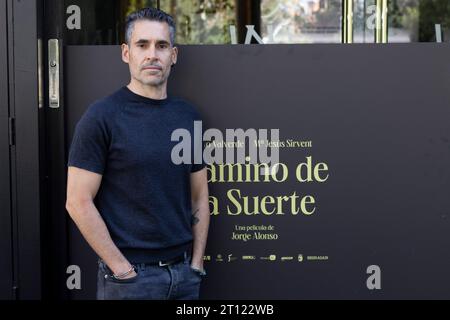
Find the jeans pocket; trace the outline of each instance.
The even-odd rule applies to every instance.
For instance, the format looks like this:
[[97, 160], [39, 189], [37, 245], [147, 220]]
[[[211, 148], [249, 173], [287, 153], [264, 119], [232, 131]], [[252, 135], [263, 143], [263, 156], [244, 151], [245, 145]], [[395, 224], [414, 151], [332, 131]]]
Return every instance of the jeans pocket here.
[[201, 273], [202, 272], [190, 266], [189, 267], [189, 268], [191, 272], [192, 273], [196, 276], [201, 279], [203, 279], [204, 275]]
[[107, 278], [105, 279], [114, 283], [125, 284], [131, 283], [135, 283], [138, 279], [139, 277], [139, 273], [137, 272], [136, 271], [137, 275], [131, 278], [122, 279], [118, 279], [114, 277], [111, 275], [107, 274], [105, 278]]
[[113, 273], [109, 267], [101, 260], [99, 260], [99, 267], [105, 277], [103, 278], [109, 282], [116, 283], [123, 283], [123, 284], [136, 282], [139, 276], [139, 272], [135, 267], [136, 276], [135, 276], [131, 278], [120, 279], [113, 277]]

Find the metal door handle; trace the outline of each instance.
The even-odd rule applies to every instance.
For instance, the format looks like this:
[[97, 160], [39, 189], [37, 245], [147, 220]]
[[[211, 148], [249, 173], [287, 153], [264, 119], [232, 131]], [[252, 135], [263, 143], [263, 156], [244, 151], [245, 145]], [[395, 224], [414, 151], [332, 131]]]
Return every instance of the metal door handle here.
[[59, 108], [60, 104], [60, 99], [59, 76], [59, 43], [58, 39], [48, 39], [48, 55], [49, 77], [49, 108]]

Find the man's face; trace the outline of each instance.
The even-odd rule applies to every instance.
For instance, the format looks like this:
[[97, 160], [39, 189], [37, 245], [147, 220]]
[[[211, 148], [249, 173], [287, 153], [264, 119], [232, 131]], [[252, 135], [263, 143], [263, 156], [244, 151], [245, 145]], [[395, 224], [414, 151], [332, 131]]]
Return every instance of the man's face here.
[[157, 87], [163, 85], [165, 85], [169, 76], [172, 64], [176, 63], [177, 59], [177, 48], [172, 46], [170, 42], [170, 36], [169, 25], [164, 22], [144, 20], [139, 20], [134, 22], [130, 43], [122, 45], [122, 60], [129, 64], [130, 72], [132, 78], [144, 85], [153, 86]]

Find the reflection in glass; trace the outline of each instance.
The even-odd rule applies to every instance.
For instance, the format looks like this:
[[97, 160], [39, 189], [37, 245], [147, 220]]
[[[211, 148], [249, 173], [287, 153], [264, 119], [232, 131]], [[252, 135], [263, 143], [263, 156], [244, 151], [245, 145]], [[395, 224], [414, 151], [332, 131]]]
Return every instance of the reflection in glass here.
[[[443, 32], [443, 41], [450, 40], [450, 0], [388, 0], [388, 43], [395, 43], [422, 42], [432, 42], [436, 41], [436, 30], [435, 25], [439, 23]], [[354, 27], [355, 32], [354, 37], [354, 42], [367, 43], [374, 42], [375, 37], [376, 19], [376, 0], [355, 0]]]
[[261, 0], [261, 32], [265, 43], [270, 42], [271, 35], [275, 43], [341, 43], [341, 0], [283, 0], [279, 1], [271, 0]]
[[354, 37], [354, 43], [375, 43], [376, 14], [377, 10], [376, 4], [376, 0], [355, 0], [354, 7], [353, 21]]
[[443, 41], [449, 41], [450, 17], [450, 0], [390, 0], [388, 12], [389, 18], [389, 42], [393, 43], [398, 42], [436, 42], [436, 30], [435, 25], [440, 23], [443, 34]]
[[[127, 14], [144, 7], [155, 7], [160, 3], [160, 8], [173, 16], [178, 26], [176, 41], [180, 44], [230, 44], [230, 25], [236, 26], [240, 44], [245, 36], [245, 25], [255, 25], [255, 30], [262, 38], [264, 43], [342, 43], [342, 0], [159, 0], [63, 0], [63, 25], [57, 28], [62, 29], [61, 37], [65, 45], [110, 45], [121, 44], [124, 39], [124, 25]], [[436, 42], [436, 24], [440, 25], [443, 41], [450, 42], [450, 0], [387, 0], [388, 43], [407, 42]], [[378, 0], [353, 0], [353, 43], [375, 43], [377, 7]], [[81, 14], [81, 28], [68, 28], [66, 22], [72, 15], [65, 10], [73, 5], [79, 6]], [[53, 17], [48, 17], [49, 22]]]
[[[419, 0], [394, 0], [388, 2], [388, 42], [394, 43], [411, 42], [415, 42], [419, 41]], [[431, 3], [432, 1], [426, 1]]]
[[174, 17], [177, 25], [176, 43], [181, 44], [221, 44], [230, 43], [230, 36], [229, 25], [236, 25], [235, 0], [199, 0], [195, 1], [189, 0], [172, 0], [168, 1], [160, 1], [160, 8]]
[[64, 21], [69, 20], [73, 13], [67, 13], [66, 9], [72, 6], [76, 6], [80, 8], [80, 19], [81, 23], [79, 29], [69, 29], [66, 24], [63, 26], [63, 39], [65, 44], [74, 45], [106, 45], [119, 44], [124, 41], [124, 37], [125, 17], [130, 13], [138, 9], [145, 7], [156, 7], [157, 0], [64, 0], [64, 11], [65, 17]]
[[450, 42], [450, 1], [446, 0], [436, 0], [430, 1], [420, 0], [419, 3], [419, 24], [418, 37], [420, 42], [432, 42], [436, 40], [435, 25], [440, 23], [443, 34], [443, 41]]

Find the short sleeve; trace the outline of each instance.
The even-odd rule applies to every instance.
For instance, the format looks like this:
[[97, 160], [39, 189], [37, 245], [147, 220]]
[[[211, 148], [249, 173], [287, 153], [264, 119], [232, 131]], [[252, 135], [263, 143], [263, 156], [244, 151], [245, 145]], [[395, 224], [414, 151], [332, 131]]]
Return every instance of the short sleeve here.
[[69, 152], [68, 161], [68, 166], [72, 166], [76, 167], [100, 174], [104, 173], [109, 147], [110, 138], [108, 133], [107, 124], [101, 111], [101, 106], [95, 105], [91, 105], [83, 115], [76, 126]]
[[191, 167], [191, 173], [193, 173], [201, 170], [206, 167], [206, 163], [205, 165], [204, 161], [203, 159], [201, 164], [193, 164]]

